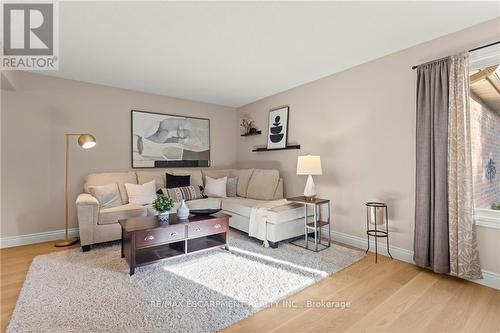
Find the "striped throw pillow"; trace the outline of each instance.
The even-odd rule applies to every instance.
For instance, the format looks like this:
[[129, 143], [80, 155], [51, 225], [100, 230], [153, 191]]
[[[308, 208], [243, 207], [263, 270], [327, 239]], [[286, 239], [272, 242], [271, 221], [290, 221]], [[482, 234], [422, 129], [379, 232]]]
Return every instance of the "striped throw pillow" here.
[[162, 188], [161, 190], [164, 196], [172, 198], [175, 202], [180, 202], [183, 200], [188, 201], [202, 198], [202, 194], [200, 189], [196, 186], [184, 186], [186, 187], [166, 188]]

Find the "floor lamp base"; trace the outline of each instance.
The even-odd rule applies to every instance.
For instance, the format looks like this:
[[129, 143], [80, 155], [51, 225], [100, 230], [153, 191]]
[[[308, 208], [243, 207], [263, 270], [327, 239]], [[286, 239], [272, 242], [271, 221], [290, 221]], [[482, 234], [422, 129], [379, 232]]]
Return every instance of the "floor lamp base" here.
[[76, 237], [72, 237], [67, 239], [56, 241], [54, 245], [57, 247], [65, 247], [70, 246], [77, 243], [79, 240], [80, 239]]

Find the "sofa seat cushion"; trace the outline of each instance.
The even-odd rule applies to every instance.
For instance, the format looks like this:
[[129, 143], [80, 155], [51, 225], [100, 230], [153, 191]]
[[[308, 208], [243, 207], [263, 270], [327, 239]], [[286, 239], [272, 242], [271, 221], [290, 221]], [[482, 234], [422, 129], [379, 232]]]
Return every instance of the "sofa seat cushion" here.
[[251, 199], [239, 197], [230, 197], [222, 199], [222, 209], [226, 211], [235, 213], [242, 216], [250, 217], [250, 213], [252, 208], [266, 203], [267, 201]]
[[288, 222], [300, 218], [304, 218], [304, 205], [297, 203], [289, 203], [285, 205], [272, 208], [268, 213], [267, 222], [273, 224], [278, 224]]
[[186, 203], [190, 210], [209, 209], [220, 209], [221, 207], [221, 199], [219, 198], [203, 198], [205, 199], [201, 199], [191, 200], [187, 202]]
[[109, 208], [104, 209], [100, 209], [99, 213], [98, 222], [99, 225], [118, 223], [118, 220], [131, 218], [136, 217], [147, 216], [147, 207], [134, 204], [126, 204], [120, 206]]
[[[303, 205], [295, 203], [288, 203], [288, 204], [272, 208], [268, 211], [267, 223], [278, 224], [283, 223], [300, 218], [304, 218], [304, 209]], [[251, 199], [245, 198], [238, 197], [234, 198], [226, 198], [222, 199], [222, 209], [248, 218], [250, 217], [251, 209], [265, 203], [270, 202], [268, 201]]]

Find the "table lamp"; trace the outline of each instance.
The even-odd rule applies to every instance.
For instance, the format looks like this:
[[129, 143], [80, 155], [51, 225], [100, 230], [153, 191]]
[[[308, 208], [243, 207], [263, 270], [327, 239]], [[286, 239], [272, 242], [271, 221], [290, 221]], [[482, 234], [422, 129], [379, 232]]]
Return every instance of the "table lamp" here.
[[320, 156], [310, 155], [306, 155], [304, 156], [298, 156], [297, 163], [297, 175], [306, 175], [308, 176], [304, 191], [304, 195], [307, 199], [313, 201], [316, 195], [315, 186], [312, 176], [315, 175], [322, 175], [322, 171], [321, 162]]

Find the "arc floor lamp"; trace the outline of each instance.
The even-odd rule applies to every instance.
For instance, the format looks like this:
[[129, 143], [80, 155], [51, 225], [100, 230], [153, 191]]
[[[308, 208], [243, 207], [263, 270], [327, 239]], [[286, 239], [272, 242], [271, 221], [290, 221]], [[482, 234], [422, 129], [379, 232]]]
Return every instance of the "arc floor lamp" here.
[[72, 245], [80, 240], [76, 237], [69, 237], [69, 224], [68, 220], [69, 212], [68, 200], [69, 188], [68, 180], [69, 172], [68, 174], [69, 160], [69, 139], [74, 136], [78, 136], [78, 144], [84, 149], [88, 149], [93, 148], [96, 144], [96, 140], [94, 136], [90, 134], [65, 134], [65, 239], [54, 242], [56, 247], [64, 247]]

